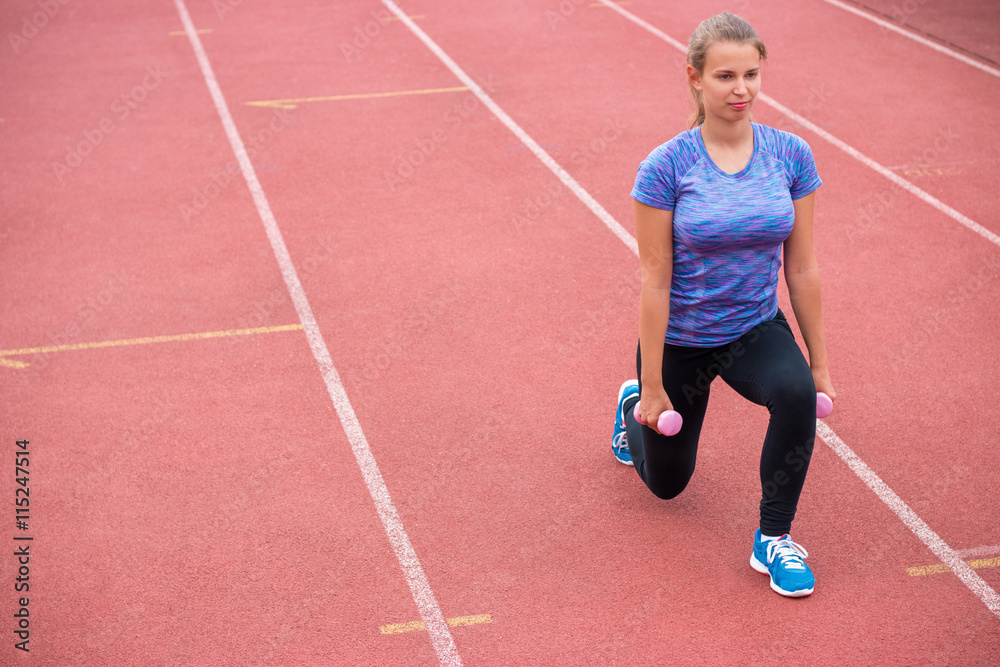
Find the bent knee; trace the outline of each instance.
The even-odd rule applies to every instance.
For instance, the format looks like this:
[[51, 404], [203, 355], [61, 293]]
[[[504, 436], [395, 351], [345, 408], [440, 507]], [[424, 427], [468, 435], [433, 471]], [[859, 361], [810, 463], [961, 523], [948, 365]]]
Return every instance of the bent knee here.
[[815, 386], [810, 376], [807, 381], [802, 380], [796, 381], [790, 379], [775, 387], [771, 393], [771, 400], [772, 410], [789, 410], [798, 413], [815, 408], [816, 400], [816, 393]]
[[687, 486], [689, 479], [672, 483], [646, 484], [651, 492], [660, 499], [669, 500], [679, 496]]

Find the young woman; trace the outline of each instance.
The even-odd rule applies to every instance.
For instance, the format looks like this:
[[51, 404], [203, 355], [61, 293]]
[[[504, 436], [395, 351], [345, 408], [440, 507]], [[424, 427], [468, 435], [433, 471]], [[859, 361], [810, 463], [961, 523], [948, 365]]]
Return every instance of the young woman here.
[[[638, 378], [621, 386], [612, 445], [617, 460], [633, 466], [652, 493], [667, 500], [680, 494], [692, 476], [711, 383], [718, 375], [739, 394], [770, 411], [760, 464], [761, 485], [760, 526], [754, 538], [751, 566], [770, 576], [772, 589], [788, 597], [808, 596], [814, 589], [814, 576], [804, 561], [808, 553], [788, 536], [814, 445], [817, 390], [836, 398], [828, 370], [821, 312], [819, 273], [812, 240], [814, 193], [821, 184], [808, 143], [794, 135], [752, 122], [750, 112], [759, 91], [765, 47], [751, 25], [728, 12], [703, 21], [689, 43], [687, 74], [697, 109], [690, 128], [654, 150], [640, 166], [633, 192], [642, 277], [637, 365]], [[777, 302], [777, 274], [783, 256], [792, 308], [810, 355], [807, 363]], [[655, 428], [659, 414], [673, 408], [684, 420], [677, 435], [665, 436]], [[632, 415], [637, 403], [642, 423]]]

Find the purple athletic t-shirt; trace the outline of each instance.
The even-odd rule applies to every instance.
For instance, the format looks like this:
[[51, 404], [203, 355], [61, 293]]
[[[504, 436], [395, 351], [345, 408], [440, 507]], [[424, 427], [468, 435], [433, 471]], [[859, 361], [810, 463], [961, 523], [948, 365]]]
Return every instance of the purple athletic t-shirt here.
[[631, 197], [649, 206], [673, 211], [673, 271], [666, 343], [692, 347], [715, 347], [735, 340], [755, 326], [774, 317], [777, 311], [777, 275], [781, 262], [782, 245], [794, 226], [793, 200], [808, 195], [821, 185], [809, 144], [796, 135], [753, 122], [754, 150], [746, 168], [733, 175], [726, 174], [708, 157], [699, 127], [681, 133], [656, 149], [641, 163]]

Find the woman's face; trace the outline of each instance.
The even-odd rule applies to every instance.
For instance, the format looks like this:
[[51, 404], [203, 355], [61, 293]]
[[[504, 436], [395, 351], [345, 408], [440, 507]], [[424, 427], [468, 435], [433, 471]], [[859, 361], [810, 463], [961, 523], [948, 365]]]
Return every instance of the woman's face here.
[[760, 88], [760, 57], [757, 48], [751, 44], [737, 44], [730, 42], [717, 42], [708, 47], [703, 72], [700, 74], [688, 65], [688, 71], [693, 86], [702, 93], [707, 117], [714, 116], [722, 120], [733, 122], [745, 119], [748, 115]]

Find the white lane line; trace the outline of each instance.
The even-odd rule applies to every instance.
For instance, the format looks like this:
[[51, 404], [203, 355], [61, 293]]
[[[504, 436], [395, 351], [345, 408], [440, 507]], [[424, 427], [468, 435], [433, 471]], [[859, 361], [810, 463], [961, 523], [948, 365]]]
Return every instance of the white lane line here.
[[[826, 424], [818, 420], [817, 430], [821, 437], [851, 468], [943, 562], [951, 568], [959, 579], [1000, 619], [1000, 596], [984, 581], [893, 492]], [[1000, 237], [955, 211], [843, 142], [764, 94], [760, 94], [760, 98], [868, 166], [996, 244], [1000, 246]], [[687, 47], [638, 17], [607, 0], [599, 0], [621, 15], [686, 53]]]
[[463, 70], [420, 28], [390, 0], [382, 0], [383, 4], [400, 19], [429, 50], [433, 52], [452, 73], [469, 88], [486, 107], [547, 167], [558, 177], [560, 181], [582, 201], [617, 237], [637, 254], [638, 250], [636, 240], [564, 169], [528, 134], [489, 97], [478, 83]]
[[394, 505], [363, 431], [333, 363], [265, 194], [260, 184], [183, 0], [174, 0], [186, 32], [234, 153], [252, 196], [313, 354], [383, 525], [404, 574], [421, 617], [429, 631], [433, 646], [442, 665], [459, 667], [462, 663], [450, 631]]
[[1000, 246], [1000, 235], [993, 232], [896, 174], [892, 171], [806, 119], [765, 94], [761, 92], [757, 97], [799, 123], [863, 164], [974, 232], [996, 245]]
[[990, 545], [959, 550], [955, 550], [956, 555], [963, 559], [1000, 555], [1000, 545]]
[[[824, 423], [817, 419], [817, 429], [823, 439], [851, 468], [943, 562], [953, 569], [959, 577], [987, 606], [994, 614], [1000, 617], [1000, 597], [939, 537]], [[637, 241], [612, 217], [507, 114], [425, 33], [409, 20], [391, 0], [382, 0], [446, 66], [477, 95], [487, 108], [511, 131], [586, 205], [638, 256]], [[601, 0], [616, 10], [621, 8], [609, 2]]]
[[955, 573], [958, 577], [987, 607], [995, 615], [1000, 619], [1000, 596], [963, 560], [962, 556], [948, 545], [869, 467], [844, 443], [828, 425], [817, 419], [817, 432], [826, 443], [934, 554]]
[[[779, 111], [868, 167], [984, 238], [1000, 247], [1000, 236], [974, 221], [893, 172], [887, 168], [780, 103], [764, 93], [759, 93], [758, 99]], [[686, 54], [688, 47], [637, 16], [608, 0], [599, 0], [625, 18], [648, 31]]]
[[954, 50], [902, 28], [898, 25], [851, 6], [838, 0], [822, 0], [825, 2], [840, 8], [926, 46], [932, 49], [972, 66], [996, 77], [1000, 77], [1000, 70], [968, 57]]

